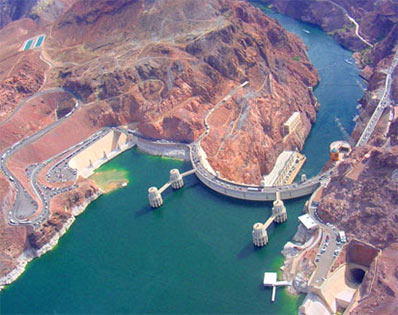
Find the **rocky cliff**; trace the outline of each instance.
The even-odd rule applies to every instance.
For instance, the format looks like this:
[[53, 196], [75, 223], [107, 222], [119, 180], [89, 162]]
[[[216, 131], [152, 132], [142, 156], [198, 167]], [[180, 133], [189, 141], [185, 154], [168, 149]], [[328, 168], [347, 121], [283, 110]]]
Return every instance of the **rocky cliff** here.
[[354, 309], [349, 313], [353, 315], [372, 314], [398, 314], [398, 303], [397, 299], [398, 287], [398, 243], [394, 243], [383, 250], [382, 254], [374, 260], [360, 289], [360, 299], [359, 306]]
[[[172, 6], [166, 1], [128, 0], [103, 1], [85, 0], [37, 1], [30, 10], [29, 17], [13, 21], [0, 30], [0, 41], [4, 45], [0, 52], [0, 105], [0, 109], [1, 151], [52, 123], [70, 111], [75, 102], [61, 92], [46, 94], [25, 103], [20, 103], [32, 94], [63, 86], [81, 96], [83, 105], [69, 119], [31, 145], [27, 145], [11, 158], [8, 166], [31, 193], [31, 188], [25, 172], [27, 166], [47, 159], [81, 141], [102, 127], [134, 123], [142, 134], [148, 137], [190, 142], [196, 140], [204, 132], [204, 119], [211, 109], [217, 107], [209, 118], [210, 134], [202, 143], [213, 167], [225, 177], [239, 181], [258, 183], [262, 174], [270, 171], [277, 156], [284, 149], [301, 148], [316, 116], [316, 100], [311, 90], [318, 80], [317, 73], [308, 60], [304, 45], [297, 37], [288, 33], [275, 21], [245, 2], [233, 0], [213, 0], [209, 1], [175, 0]], [[97, 189], [89, 182], [81, 182], [77, 190], [56, 197], [50, 204], [50, 219], [36, 230], [8, 226], [5, 219], [0, 227], [0, 271], [3, 275], [15, 267], [16, 259], [26, 249], [39, 250], [58, 236], [73, 219], [70, 209], [80, 207], [97, 195]], [[14, 197], [12, 188], [2, 174], [0, 180], [0, 194], [2, 217], [6, 218]], [[284, 138], [283, 124], [295, 110], [300, 112], [302, 123], [296, 133]], [[47, 37], [40, 50], [21, 51], [22, 42], [43, 32]], [[247, 80], [247, 86], [240, 87]]]
[[98, 189], [89, 181], [80, 181], [78, 189], [72, 191], [65, 194], [60, 195], [53, 199], [51, 204], [52, 214], [49, 219], [41, 225], [39, 229], [35, 230], [29, 230], [28, 237], [28, 243], [29, 247], [35, 250], [40, 250], [44, 246], [62, 230], [67, 221], [77, 214], [73, 213], [73, 208], [83, 208], [87, 205], [87, 201], [94, 197], [94, 195], [98, 193]]
[[327, 222], [331, 222], [348, 233], [352, 233], [355, 237], [370, 243], [380, 248], [385, 248], [398, 239], [398, 230], [395, 228], [398, 222], [398, 184], [393, 176], [393, 171], [398, 169], [398, 147], [394, 146], [388, 151], [375, 148], [369, 151], [365, 148], [355, 150], [348, 159], [339, 165], [337, 174], [324, 192], [319, 209], [321, 218]]
[[37, 4], [37, 0], [24, 1], [25, 0], [0, 0], [0, 28], [1, 28], [13, 21], [17, 20], [26, 16], [30, 13], [31, 9]]
[[[370, 270], [366, 275], [357, 300], [357, 306], [353, 309], [352, 314], [370, 314], [372, 310], [385, 314], [395, 314], [398, 289], [394, 281], [395, 274], [397, 270], [396, 258], [398, 257], [397, 245], [398, 235], [397, 227], [398, 221], [398, 179], [396, 175], [398, 171], [398, 146], [395, 144], [387, 149], [370, 146], [355, 149], [347, 159], [339, 165], [337, 174], [332, 178], [330, 183], [323, 193], [318, 212], [319, 216], [325, 221], [333, 223], [340, 229], [345, 231], [348, 236], [371, 244], [382, 250], [380, 256], [373, 260]], [[391, 125], [395, 126], [396, 122]]]
[[[213, 1], [209, 3], [190, 1], [178, 1], [173, 9], [165, 2], [157, 1], [153, 2], [120, 0], [113, 3], [77, 1], [68, 12], [57, 21], [53, 28], [53, 36], [48, 39], [48, 54], [59, 66], [52, 72], [58, 84], [78, 92], [86, 103], [97, 102], [102, 111], [92, 116], [93, 124], [122, 124], [137, 121], [139, 130], [144, 136], [157, 139], [161, 138], [192, 143], [204, 130], [203, 120], [206, 114], [233, 91], [234, 95], [217, 109], [209, 119], [211, 134], [202, 144], [212, 166], [226, 178], [249, 183], [258, 183], [262, 174], [270, 172], [277, 156], [284, 149], [301, 148], [315, 118], [315, 108], [316, 102], [311, 89], [317, 82], [318, 76], [308, 59], [302, 42], [296, 37], [288, 33], [277, 23], [247, 3], [236, 1]], [[282, 125], [294, 111], [301, 111], [303, 123], [298, 134], [284, 141]], [[244, 81], [249, 81], [249, 87], [235, 90]]]
[[[398, 171], [398, 120], [388, 123], [388, 111], [386, 111], [375, 130], [368, 146], [354, 149], [349, 158], [339, 165], [337, 173], [323, 193], [318, 212], [321, 218], [336, 225], [340, 229], [346, 231], [349, 237], [372, 244], [381, 250], [381, 254], [373, 261], [370, 269], [365, 278], [350, 314], [396, 314], [398, 290], [397, 285], [397, 266], [396, 259], [398, 255], [397, 247], [398, 235], [396, 227], [398, 222], [398, 180], [395, 175]], [[386, 76], [384, 70], [390, 66], [393, 54], [397, 50], [398, 28], [398, 3], [390, 0], [373, 1], [369, 0], [360, 1], [348, 0], [313, 0], [293, 1], [268, 0], [261, 1], [271, 5], [273, 9], [301, 20], [318, 25], [333, 36], [340, 44], [352, 50], [357, 51], [354, 55], [358, 63], [363, 67], [362, 75], [368, 84], [366, 93], [360, 102], [362, 107], [353, 135], [354, 140], [358, 138], [377, 104], [383, 89]], [[392, 98], [397, 101], [398, 82], [395, 76], [392, 88]], [[354, 19], [359, 25], [358, 31], [348, 16]]]
[[3, 196], [0, 206], [3, 211], [0, 214], [0, 278], [9, 273], [17, 266], [17, 259], [25, 249], [26, 237], [26, 228], [10, 226], [6, 220], [6, 211], [3, 210], [10, 208], [13, 197], [13, 193], [10, 186], [6, 180], [0, 177], [0, 196]]
[[[363, 78], [368, 82], [368, 88], [361, 102], [366, 111], [362, 113], [360, 121], [367, 121], [369, 113], [373, 111], [377, 103], [373, 101], [380, 88], [384, 85], [384, 70], [388, 68], [398, 46], [398, 5], [397, 1], [385, 0], [378, 1], [368, 0], [361, 1], [349, 0], [305, 0], [301, 1], [287, 0], [262, 0], [257, 2], [268, 4], [274, 10], [306, 22], [318, 25], [329, 34], [343, 46], [356, 52], [354, 56], [362, 69]], [[358, 123], [352, 137], [357, 138], [363, 128], [364, 124]], [[397, 92], [398, 84], [396, 77], [392, 89]], [[355, 24], [352, 19], [358, 24], [358, 30]], [[395, 91], [395, 101], [397, 96]]]
[[359, 1], [351, 0], [307, 0], [297, 1], [275, 0], [261, 0], [260, 2], [270, 5], [274, 9], [284, 14], [288, 15], [306, 22], [318, 25], [327, 32], [328, 32], [343, 46], [351, 50], [357, 51], [368, 47], [355, 33], [356, 28], [354, 23], [350, 20], [348, 16], [352, 17], [359, 25], [359, 34], [366, 40], [373, 44], [381, 42], [390, 35], [394, 27], [398, 21], [398, 5], [395, 1], [387, 0], [376, 1], [370, 0]]
[[67, 10], [76, 0], [0, 0], [0, 29], [12, 22], [24, 18], [30, 18], [41, 24], [45, 24], [53, 22]]

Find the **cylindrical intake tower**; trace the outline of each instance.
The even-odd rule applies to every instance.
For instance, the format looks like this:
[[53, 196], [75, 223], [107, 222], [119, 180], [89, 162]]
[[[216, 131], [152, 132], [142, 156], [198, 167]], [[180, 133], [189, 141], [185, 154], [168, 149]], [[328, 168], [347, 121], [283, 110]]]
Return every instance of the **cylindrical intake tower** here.
[[180, 189], [184, 184], [183, 179], [178, 169], [173, 169], [171, 170], [170, 171], [170, 179], [171, 185], [173, 189]]
[[162, 197], [160, 193], [156, 187], [150, 187], [148, 190], [148, 195], [149, 203], [152, 208], [156, 208], [161, 206], [163, 203]]
[[253, 226], [252, 236], [254, 245], [260, 247], [265, 246], [268, 242], [268, 237], [266, 229], [263, 223], [255, 223]]
[[278, 192], [276, 192], [276, 199], [273, 203], [272, 213], [275, 217], [275, 222], [280, 223], [285, 222], [287, 219], [287, 215], [286, 208], [282, 200], [280, 200], [280, 193]]

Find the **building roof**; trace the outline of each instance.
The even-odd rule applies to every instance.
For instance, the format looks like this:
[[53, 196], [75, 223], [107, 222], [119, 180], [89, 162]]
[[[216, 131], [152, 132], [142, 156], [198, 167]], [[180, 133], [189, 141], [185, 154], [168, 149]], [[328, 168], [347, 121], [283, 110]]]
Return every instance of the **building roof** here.
[[311, 229], [317, 226], [317, 223], [307, 214], [306, 214], [299, 217], [298, 218], [300, 222], [304, 225], [306, 229]]
[[330, 144], [330, 152], [333, 152], [334, 149], [338, 150], [338, 151], [342, 149], [342, 148], [346, 149], [350, 151], [351, 150], [351, 146], [350, 145], [347, 141], [343, 141], [339, 140], [340, 141], [335, 141]]
[[264, 286], [272, 286], [276, 284], [277, 280], [277, 273], [275, 272], [265, 272], [264, 275], [264, 280], [263, 282]]
[[289, 159], [295, 152], [293, 151], [283, 151], [278, 157], [272, 170], [268, 175], [264, 175], [263, 178], [266, 187], [267, 186], [272, 186], [278, 178], [281, 172], [284, 168], [286, 164]]
[[300, 113], [296, 111], [297, 112], [294, 112], [284, 124], [286, 126], [287, 126], [291, 125], [294, 121], [300, 117]]

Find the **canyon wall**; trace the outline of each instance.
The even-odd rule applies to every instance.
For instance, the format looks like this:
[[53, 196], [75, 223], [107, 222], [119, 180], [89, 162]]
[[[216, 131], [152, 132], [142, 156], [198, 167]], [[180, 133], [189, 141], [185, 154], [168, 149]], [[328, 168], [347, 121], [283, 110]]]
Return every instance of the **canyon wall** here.
[[[317, 103], [311, 89], [318, 83], [318, 75], [308, 59], [304, 45], [299, 38], [285, 31], [278, 23], [247, 3], [235, 0], [213, 0], [209, 1], [175, 0], [172, 5], [167, 1], [121, 0], [110, 1], [78, 0], [55, 0], [51, 1], [39, 1], [21, 16], [28, 16], [5, 25], [0, 31], [0, 40], [3, 45], [0, 51], [0, 84], [3, 88], [0, 94], [0, 128], [3, 136], [0, 140], [0, 148], [3, 152], [14, 143], [48, 126], [71, 110], [72, 103], [61, 93], [51, 93], [28, 102], [22, 102], [40, 91], [48, 91], [55, 87], [63, 87], [74, 92], [83, 101], [75, 113], [37, 141], [25, 146], [10, 159], [9, 167], [26, 188], [30, 187], [25, 170], [27, 166], [47, 159], [86, 138], [103, 127], [134, 123], [144, 136], [155, 139], [167, 139], [183, 142], [196, 141], [204, 130], [204, 119], [211, 109], [216, 109], [208, 119], [211, 133], [202, 143], [212, 165], [226, 178], [249, 183], [258, 183], [262, 174], [269, 172], [279, 153], [286, 149], [301, 148], [315, 118]], [[80, 179], [75, 190], [55, 196], [50, 202], [50, 218], [37, 229], [8, 226], [7, 219], [13, 200], [13, 189], [2, 174], [0, 178], [0, 197], [2, 208], [0, 242], [0, 269], [2, 276], [13, 269], [24, 251], [38, 251], [60, 235], [73, 219], [72, 209], [79, 207], [99, 193], [91, 181]], [[296, 132], [284, 139], [283, 124], [295, 110], [300, 112], [302, 123]], [[39, 34], [47, 34], [41, 48], [24, 51], [20, 49], [26, 40]], [[247, 80], [248, 86], [237, 88]], [[40, 174], [39, 179], [45, 181], [45, 176]]]
[[[232, 97], [219, 106], [209, 118], [210, 134], [202, 143], [212, 166], [228, 179], [249, 183], [259, 183], [262, 175], [270, 171], [278, 155], [285, 149], [301, 149], [316, 116], [316, 101], [311, 89], [318, 81], [318, 74], [309, 61], [303, 44], [299, 38], [286, 32], [279, 24], [248, 4], [240, 1], [213, 1], [209, 4], [192, 1], [176, 1], [177, 6], [172, 8], [160, 1], [154, 2], [120, 0], [112, 2], [112, 6], [95, 1], [83, 7], [82, 2], [76, 2], [67, 13], [53, 25], [53, 38], [48, 39], [48, 53], [59, 66], [52, 73], [60, 86], [76, 91], [86, 103], [97, 102], [97, 107], [89, 117], [95, 125], [115, 125], [137, 122], [139, 130], [144, 136], [155, 139], [168, 139], [187, 143], [196, 140], [204, 131], [203, 121], [207, 113], [233, 91]], [[295, 110], [301, 112], [302, 122], [298, 133], [283, 141], [284, 134], [281, 126]], [[235, 90], [244, 81], [250, 82], [247, 87]], [[124, 20], [135, 21], [125, 26]]]

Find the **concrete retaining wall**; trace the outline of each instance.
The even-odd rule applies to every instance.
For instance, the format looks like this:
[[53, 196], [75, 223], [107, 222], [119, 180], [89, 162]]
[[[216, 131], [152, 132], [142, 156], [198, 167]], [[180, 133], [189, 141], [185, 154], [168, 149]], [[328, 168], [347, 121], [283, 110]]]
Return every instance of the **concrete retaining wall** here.
[[154, 142], [137, 137], [133, 136], [132, 142], [137, 145], [138, 149], [146, 153], [153, 155], [165, 156], [184, 160], [189, 161], [190, 159], [189, 150], [188, 146], [181, 144], [168, 143]]

